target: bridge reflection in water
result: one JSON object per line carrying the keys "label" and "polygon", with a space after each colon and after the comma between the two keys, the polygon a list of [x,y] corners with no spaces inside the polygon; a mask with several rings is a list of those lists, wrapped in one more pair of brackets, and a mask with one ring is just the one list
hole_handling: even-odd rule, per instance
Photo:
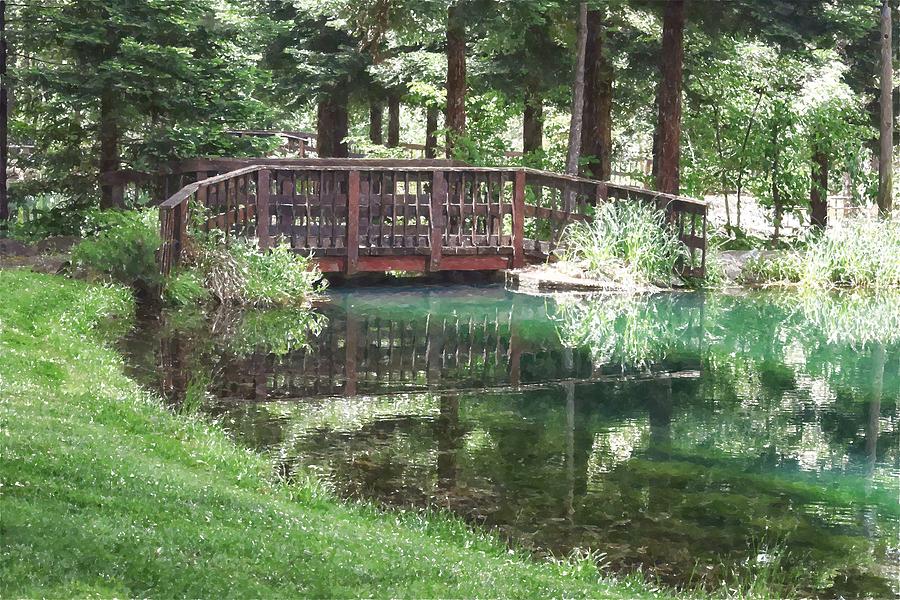
{"label": "bridge reflection in water", "polygon": [[556,303],[488,288],[416,288],[334,292],[327,323],[306,348],[290,350],[234,345],[242,329],[223,314],[161,335],[157,321],[128,344],[133,364],[143,364],[142,379],[162,385],[175,405],[204,392],[200,410],[217,420],[240,444],[265,452],[284,481],[316,472],[339,495],[402,506],[445,508],[540,553],[564,554],[587,548],[603,553],[605,564],[618,571],[644,570],[660,581],[680,585],[732,586],[734,573],[754,573],[760,556],[783,551],[781,570],[799,578],[773,590],[778,597],[896,597],[896,544],[900,519],[896,503],[898,342],[848,343],[813,327],[797,306],[772,295],[711,296],[680,294]]}
{"label": "bridge reflection in water", "polygon": [[[259,351],[241,356],[224,354],[218,359],[223,361],[208,391],[221,402],[239,402],[389,394],[429,390],[456,391],[549,386],[557,383],[698,376],[702,329],[702,304],[694,302],[690,320],[678,335],[679,358],[637,366],[595,359],[589,347],[569,347],[561,341],[555,324],[547,315],[555,310],[550,300],[510,294],[498,288],[463,288],[457,290],[418,288],[414,291],[384,289],[336,296],[331,304],[323,309],[328,321],[319,334],[310,337],[308,345],[282,355]],[[174,336],[160,338],[158,364],[163,364],[161,386],[176,404],[183,396],[191,376],[191,341]]]}

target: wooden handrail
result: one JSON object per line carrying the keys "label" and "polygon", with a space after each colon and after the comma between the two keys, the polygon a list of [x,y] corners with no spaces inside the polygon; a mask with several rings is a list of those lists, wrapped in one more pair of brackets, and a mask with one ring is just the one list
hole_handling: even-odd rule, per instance
{"label": "wooden handrail", "polygon": [[[261,249],[267,249],[272,235],[288,235],[296,249],[319,250],[319,256],[340,257],[341,270],[354,274],[360,261],[360,240],[366,251],[388,249],[393,257],[410,256],[403,265],[412,265],[427,247],[426,270],[460,268],[459,250],[469,248],[483,256],[482,264],[500,264],[499,260],[487,261],[487,256],[511,252],[510,266],[523,267],[527,256],[546,256],[557,248],[567,223],[591,219],[592,207],[610,198],[651,203],[666,214],[666,223],[676,229],[692,260],[684,270],[702,274],[705,265],[707,202],[633,187],[524,167],[474,167],[439,161],[333,161],[314,159],[301,162],[266,160],[186,184],[159,205],[163,246],[159,253],[161,270],[166,273],[178,263],[186,231],[188,201],[193,197],[218,212],[207,221],[207,227],[221,228],[236,235],[257,234]],[[536,226],[528,226],[535,240],[525,240],[526,218]],[[511,215],[512,234],[503,225],[504,215]],[[270,184],[276,182],[270,217]],[[695,267],[694,253],[701,251],[700,267]],[[276,219],[276,231],[269,232],[270,218]],[[299,190],[301,179],[314,187]],[[560,204],[562,197],[572,198],[572,204]],[[535,204],[526,204],[526,197],[535,198]],[[364,197],[360,182],[365,179]],[[256,196],[250,192],[255,182]]]}

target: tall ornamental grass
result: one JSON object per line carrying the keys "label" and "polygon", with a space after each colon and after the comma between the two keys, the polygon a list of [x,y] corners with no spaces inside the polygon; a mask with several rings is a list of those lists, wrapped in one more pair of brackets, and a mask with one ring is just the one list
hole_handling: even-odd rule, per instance
{"label": "tall ornamental grass", "polygon": [[561,253],[562,260],[579,265],[588,277],[610,280],[625,285],[639,286],[648,284],[669,285],[676,262],[685,255],[684,246],[672,229],[666,225],[663,213],[653,207],[635,203],[608,203],[599,207],[593,221],[589,223],[580,222],[572,225],[566,231],[564,249]]}
{"label": "tall ornamental grass", "polygon": [[826,287],[830,286],[883,288],[900,286],[900,219],[883,220],[868,218],[859,218],[846,221],[837,226],[827,229],[824,234],[811,242],[803,258],[800,271],[800,282],[811,287]]}
{"label": "tall ornamental grass", "polygon": [[900,287],[900,220],[896,216],[892,219],[883,220],[866,217],[847,220],[820,233],[813,234],[805,242],[805,249],[797,252],[786,252],[770,257],[763,257],[749,261],[742,270],[741,280],[746,283],[762,284],[773,283],[796,283],[804,287],[818,289],[833,287],[840,288],[863,288],[880,289]]}

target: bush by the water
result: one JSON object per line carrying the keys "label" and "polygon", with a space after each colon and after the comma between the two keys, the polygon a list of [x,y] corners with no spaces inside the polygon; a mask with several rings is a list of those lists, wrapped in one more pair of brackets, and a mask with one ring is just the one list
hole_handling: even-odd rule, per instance
{"label": "bush by the water", "polygon": [[154,210],[140,211],[96,211],[88,215],[85,226],[85,237],[73,250],[72,259],[73,267],[89,276],[105,276],[134,287],[143,292],[157,291],[162,281],[155,257],[155,253],[160,244],[158,216]]}
{"label": "bush by the water", "polygon": [[218,302],[224,304],[262,306],[287,306],[306,304],[313,295],[323,292],[326,284],[317,268],[305,257],[296,253],[287,245],[279,245],[265,253],[260,253],[250,241],[234,240],[227,244],[213,238],[205,240],[198,244],[192,267],[200,272],[204,286]]}
{"label": "bush by the water", "polygon": [[666,226],[663,213],[650,206],[633,203],[609,203],[598,207],[595,219],[591,223],[579,222],[567,229],[562,260],[579,265],[583,272],[590,277],[613,281],[625,285],[658,284],[668,286],[675,266],[679,258],[684,256],[684,246],[672,229]]}
{"label": "bush by the water", "polygon": [[216,232],[212,234],[197,234],[187,249],[184,267],[165,279],[161,276],[156,259],[156,251],[160,245],[158,213],[154,210],[139,211],[96,211],[86,220],[85,233],[91,232],[73,251],[73,264],[78,272],[92,278],[104,277],[132,286],[140,292],[156,295],[160,293],[166,302],[176,305],[198,304],[212,299],[223,304],[262,306],[295,306],[307,303],[311,297],[325,288],[321,274],[307,258],[293,252],[288,246],[278,246],[265,253],[260,253],[250,241],[232,240],[228,243]]}
{"label": "bush by the water", "polygon": [[900,222],[897,218],[884,220],[868,218],[846,220],[809,239],[804,250],[797,252],[785,252],[776,256],[757,259],[749,262],[743,269],[742,278],[745,282],[754,283],[790,282],[816,288],[831,287],[857,287],[884,288],[900,286]]}

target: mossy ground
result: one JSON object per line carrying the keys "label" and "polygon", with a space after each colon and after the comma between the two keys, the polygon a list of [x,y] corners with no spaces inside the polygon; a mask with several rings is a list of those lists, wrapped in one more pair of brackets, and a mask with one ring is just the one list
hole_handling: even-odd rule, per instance
{"label": "mossy ground", "polygon": [[2,470],[0,476],[0,595],[7,597],[135,596],[244,597],[388,597],[639,597],[656,595],[634,577],[620,582],[600,577],[592,561],[539,563],[447,516],[380,511],[368,505],[340,503],[312,480],[288,485],[274,482],[265,458],[237,447],[221,432],[198,418],[174,415],[122,373],[121,358],[104,343],[104,332],[113,322],[127,327],[131,298],[121,288],[96,286],[23,271],[0,271],[0,400],[2,404]]}

